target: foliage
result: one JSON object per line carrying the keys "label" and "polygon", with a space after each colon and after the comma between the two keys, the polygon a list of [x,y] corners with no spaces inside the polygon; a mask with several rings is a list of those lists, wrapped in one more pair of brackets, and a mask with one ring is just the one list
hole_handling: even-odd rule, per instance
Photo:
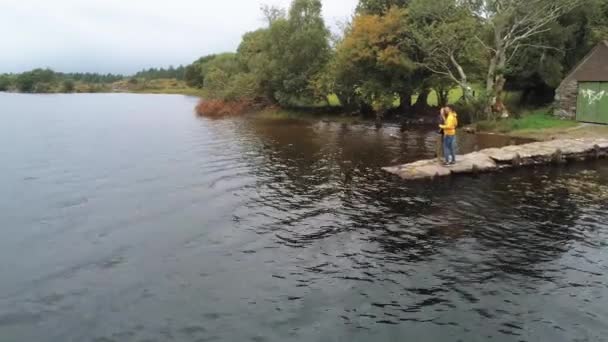
{"label": "foliage", "polygon": [[608,2],[601,0],[589,0],[586,4],[562,16],[549,26],[549,30],[538,35],[535,39],[536,45],[552,48],[545,48],[525,47],[521,52],[518,59],[514,59],[510,67],[506,69],[507,89],[518,89],[523,90],[522,103],[529,103],[544,104],[553,100],[553,91],[559,84],[564,76],[603,38],[608,38],[608,35],[602,35],[601,31],[608,29]]}
{"label": "foliage", "polygon": [[414,51],[410,45],[402,43],[407,41],[408,30],[407,21],[407,11],[397,7],[393,7],[384,15],[359,15],[354,19],[350,30],[341,43],[337,46],[333,69],[334,75],[334,91],[341,99],[346,97],[346,103],[353,102],[352,97],[359,97],[364,103],[374,104],[378,112],[392,107],[396,94],[406,94],[401,97],[410,100],[414,77],[418,68],[413,59]]}
{"label": "foliage", "polygon": [[208,70],[208,63],[215,59],[216,55],[208,55],[198,59],[198,60],[187,66],[184,70],[184,79],[190,87],[202,88],[204,85],[204,79]]}
{"label": "foliage", "polygon": [[19,91],[24,92],[45,92],[50,88],[49,84],[55,81],[56,75],[52,70],[48,69],[34,69],[34,70],[20,74],[16,77],[16,86]]}
{"label": "foliage", "polygon": [[[184,69],[184,77],[189,85],[203,88],[206,99],[223,101],[225,105],[240,101],[285,107],[326,105],[341,106],[347,111],[376,112],[380,117],[385,113],[425,112],[418,105],[443,105],[457,102],[459,110],[475,120],[494,116],[492,111],[503,112],[506,105],[517,106],[514,101],[545,103],[553,98],[553,91],[564,75],[601,39],[608,36],[608,2],[604,0],[585,0],[585,7],[577,6],[582,0],[360,0],[352,21],[344,27],[343,35],[331,37],[321,15],[321,2],[317,0],[293,0],[288,12],[276,7],[263,6],[262,10],[267,26],[245,34],[236,53],[203,57]],[[510,93],[518,93],[517,97],[506,98]],[[412,108],[412,98],[418,103]]]}
{"label": "foliage", "polygon": [[470,84],[471,78],[479,79],[485,62],[484,55],[479,52],[482,50],[474,36],[481,28],[480,22],[474,14],[456,0],[439,0],[433,1],[413,0],[409,7],[410,13],[409,19],[412,38],[412,44],[418,48],[422,56],[420,64],[435,75],[433,83],[443,89],[443,93],[450,88],[449,83],[457,84],[464,90],[465,100],[469,100],[471,96],[471,89]]}
{"label": "foliage", "polygon": [[270,81],[273,92],[273,100],[284,106],[296,101],[309,100],[315,98],[310,82],[323,68],[329,57],[330,50],[329,41],[329,32],[325,25],[321,12],[322,6],[320,0],[293,0],[287,18],[276,20],[269,28],[270,47],[269,55],[273,70]]}
{"label": "foliage", "polygon": [[59,79],[69,79],[75,82],[80,82],[98,84],[106,84],[111,83],[122,80],[124,77],[123,75],[119,75],[108,73],[109,74],[89,73],[56,73],[56,77]]}
{"label": "foliage", "polygon": [[12,86],[12,80],[10,76],[5,74],[0,74],[0,91],[5,91],[10,90],[10,89]]}
{"label": "foliage", "polygon": [[488,102],[485,111],[490,119],[494,113],[501,113],[506,111],[502,102],[502,93],[505,88],[507,70],[513,65],[515,60],[521,56],[523,51],[528,48],[544,50],[556,48],[552,45],[544,45],[538,40],[542,35],[550,31],[552,26],[561,18],[576,9],[585,0],[474,0],[470,8],[480,18],[485,29],[481,34],[475,36],[481,43],[489,58],[486,77],[486,91]]}
{"label": "foliage", "polygon": [[149,80],[156,79],[171,79],[184,80],[185,78],[186,67],[181,65],[176,68],[170,65],[167,69],[161,68],[151,68],[137,72],[134,76],[136,78],[144,78]]}
{"label": "foliage", "polygon": [[364,14],[369,14],[382,15],[386,13],[391,7],[398,7],[405,8],[409,4],[410,0],[360,0],[357,7],[357,13]]}
{"label": "foliage", "polygon": [[305,103],[314,103],[316,94],[311,84],[326,64],[330,53],[329,34],[321,15],[321,2],[317,0],[294,0],[287,14],[280,10],[272,8],[264,8],[269,26],[244,35],[236,54],[222,54],[198,63],[203,82],[204,93],[207,100],[219,100],[227,102],[278,103],[284,106]]}
{"label": "foliage", "polygon": [[62,82],[62,88],[63,92],[70,93],[75,91],[75,85],[73,80],[67,79]]}

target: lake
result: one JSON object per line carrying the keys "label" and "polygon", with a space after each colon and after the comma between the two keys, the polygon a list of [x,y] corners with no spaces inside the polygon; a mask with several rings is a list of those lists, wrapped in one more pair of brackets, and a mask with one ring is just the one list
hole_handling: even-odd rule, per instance
{"label": "lake", "polygon": [[[413,127],[403,132],[391,124],[377,130],[372,123],[354,123],[308,118],[302,120],[255,117],[210,120],[193,115],[196,98],[168,95],[94,94],[84,95],[24,95],[0,93],[0,192],[0,341],[76,341],[109,342],[196,341],[602,341],[608,334],[608,165],[605,161],[507,171],[501,173],[417,183],[404,182],[380,171],[380,167],[434,156],[437,136],[433,127]],[[461,152],[510,143],[503,137],[460,136]]]}

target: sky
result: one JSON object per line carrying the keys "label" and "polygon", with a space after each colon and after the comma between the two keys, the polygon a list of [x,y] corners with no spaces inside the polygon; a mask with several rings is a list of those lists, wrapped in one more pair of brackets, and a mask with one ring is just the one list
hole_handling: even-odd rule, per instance
{"label": "sky", "polygon": [[[94,72],[130,74],[145,68],[185,65],[206,54],[235,51],[243,33],[254,30],[264,25],[260,8],[263,3],[287,8],[291,0],[0,0],[0,73],[25,71],[40,67],[48,67],[56,71],[69,72]],[[346,21],[354,11],[358,0],[323,0],[324,16],[328,25],[335,28],[337,23]]]}

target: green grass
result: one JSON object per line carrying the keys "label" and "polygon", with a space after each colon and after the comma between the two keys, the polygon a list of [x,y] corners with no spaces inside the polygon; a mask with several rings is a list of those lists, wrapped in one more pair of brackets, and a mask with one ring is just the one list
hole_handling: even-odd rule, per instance
{"label": "green grass", "polygon": [[520,118],[501,119],[489,121],[481,121],[477,123],[477,129],[481,131],[485,131],[505,133],[519,132],[537,130],[561,128],[568,128],[578,126],[577,122],[569,120],[564,120],[551,115],[547,108],[543,108],[535,110],[524,112]]}
{"label": "green grass", "polygon": [[[451,89],[448,95],[448,103],[453,104],[457,102],[462,98],[463,94],[462,88],[458,87]],[[438,98],[437,94],[433,89],[429,94],[427,101],[428,105],[431,106],[438,106]],[[415,103],[418,97],[418,95],[414,95],[413,97],[412,95],[412,103]]]}
{"label": "green grass", "polygon": [[337,107],[341,106],[341,103],[337,95],[335,94],[331,94],[327,96],[327,99],[329,106],[333,107]]}

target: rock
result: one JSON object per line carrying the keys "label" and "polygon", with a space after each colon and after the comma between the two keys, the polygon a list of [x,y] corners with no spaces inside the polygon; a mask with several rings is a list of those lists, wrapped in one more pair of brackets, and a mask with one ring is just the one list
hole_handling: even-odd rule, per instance
{"label": "rock", "polygon": [[484,154],[496,162],[499,163],[511,164],[512,160],[516,158],[517,156],[517,152],[511,151],[507,151],[502,149],[496,148],[490,148],[492,149],[487,149],[477,152]]}
{"label": "rock", "polygon": [[450,171],[454,174],[461,174],[483,172],[494,170],[497,168],[496,163],[489,157],[485,154],[478,152],[462,156],[457,156],[456,160],[457,160],[456,164],[449,166]]}
{"label": "rock", "polygon": [[402,178],[407,179],[434,178],[437,177],[443,177],[451,175],[451,171],[445,167],[441,165],[437,164],[438,165],[428,165],[399,171],[399,174]]}
{"label": "rock", "polygon": [[429,179],[437,177],[443,177],[448,176],[452,173],[449,169],[442,165],[436,160],[425,160],[397,167],[382,168],[386,171],[397,175],[406,180]]}

